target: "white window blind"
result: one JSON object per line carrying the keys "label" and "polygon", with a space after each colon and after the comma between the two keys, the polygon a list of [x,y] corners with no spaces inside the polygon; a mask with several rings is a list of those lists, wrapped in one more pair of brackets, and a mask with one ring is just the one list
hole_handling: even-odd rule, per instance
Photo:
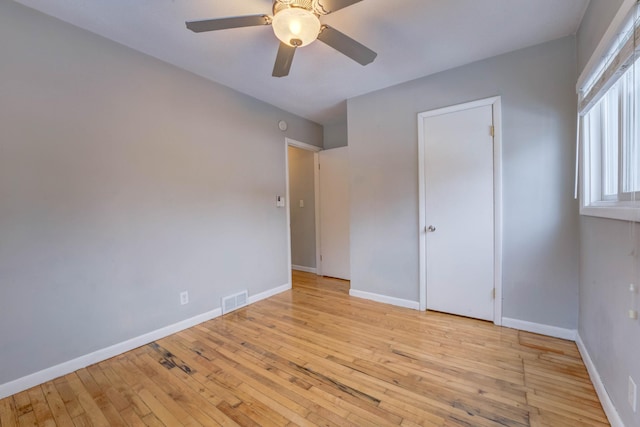
{"label": "white window blind", "polygon": [[579,108],[582,161],[582,213],[592,215],[623,219],[640,220],[640,43],[639,8],[637,2],[616,33],[607,54],[603,57],[590,78],[586,80],[579,94]]}
{"label": "white window blind", "polygon": [[591,108],[606,92],[618,79],[623,73],[634,61],[640,49],[640,31],[638,31],[638,4],[636,4],[628,14],[613,40],[606,54],[601,59],[590,76],[579,90],[580,99],[579,110],[582,115]]}

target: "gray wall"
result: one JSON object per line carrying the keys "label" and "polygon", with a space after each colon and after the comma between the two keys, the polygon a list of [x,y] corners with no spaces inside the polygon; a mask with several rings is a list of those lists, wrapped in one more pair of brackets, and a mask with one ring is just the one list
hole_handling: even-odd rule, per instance
{"label": "gray wall", "polygon": [[419,293],[418,269],[418,151],[417,114],[424,111],[497,95],[502,96],[503,120],[504,257],[503,276],[503,316],[511,318],[566,328],[576,328],[578,312],[578,205],[573,199],[573,166],[575,153],[576,75],[575,38],[566,38],[497,57],[348,100],[348,124],[351,174],[351,257],[352,289],[417,301]]}
{"label": "gray wall", "polygon": [[579,73],[583,70],[593,53],[624,0],[591,0],[586,11],[579,29],[577,33],[577,60]]}
{"label": "gray wall", "polygon": [[[291,237],[291,247],[292,265],[312,268],[316,268],[315,206],[314,169],[314,152],[294,147],[288,147],[289,158],[289,198]],[[304,200],[304,206],[300,207],[300,200]]]}
{"label": "gray wall", "polygon": [[634,378],[636,384],[640,385],[640,321],[630,320],[627,316],[631,300],[628,288],[630,283],[639,283],[640,224],[584,216],[581,220],[581,271],[579,333],[616,408],[627,426],[640,426],[640,413],[633,414],[627,400],[628,376]]}
{"label": "gray wall", "polygon": [[[285,194],[285,136],[322,146],[322,130],[320,126],[9,1],[0,1],[0,306],[0,384],[219,307],[221,297],[245,288],[253,295],[290,282],[287,267],[286,210],[275,207],[275,196]],[[179,291],[189,290],[191,303],[179,305]],[[285,135],[276,126],[281,118],[291,124]]]}
{"label": "gray wall", "polygon": [[348,127],[346,117],[345,120],[346,121],[329,124],[324,125],[323,129],[324,131],[324,140],[323,145],[324,149],[338,148],[341,147],[348,146]]}
{"label": "gray wall", "polygon": [[[627,312],[630,308],[630,295],[628,289],[630,283],[640,284],[640,224],[585,216],[581,218],[580,235],[581,239],[579,333],[618,412],[627,426],[640,425],[640,411],[634,415],[627,401],[628,376],[632,376],[640,386],[640,364],[637,359],[640,352],[640,322],[628,319]],[[579,73],[588,60],[621,4],[623,0],[591,0],[587,13],[578,33],[578,51],[581,57]]]}

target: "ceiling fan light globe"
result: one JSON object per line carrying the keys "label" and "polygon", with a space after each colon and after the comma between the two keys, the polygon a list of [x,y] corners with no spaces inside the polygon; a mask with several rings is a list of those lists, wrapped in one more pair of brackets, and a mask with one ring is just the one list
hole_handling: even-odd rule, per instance
{"label": "ceiling fan light globe", "polygon": [[317,16],[311,11],[296,7],[292,7],[277,12],[273,18],[272,25],[276,37],[285,44],[298,47],[305,46],[316,40],[320,31],[321,24]]}

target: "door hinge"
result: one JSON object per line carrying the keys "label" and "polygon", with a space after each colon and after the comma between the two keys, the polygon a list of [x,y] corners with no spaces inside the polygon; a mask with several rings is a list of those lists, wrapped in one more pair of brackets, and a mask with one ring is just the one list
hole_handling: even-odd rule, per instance
{"label": "door hinge", "polygon": [[495,299],[496,299],[496,291],[495,287],[492,291],[492,298]]}
{"label": "door hinge", "polygon": [[495,128],[492,124],[490,127],[490,136],[495,137]]}
{"label": "door hinge", "polygon": [[323,261],[323,257],[324,256],[320,255],[320,261]]}

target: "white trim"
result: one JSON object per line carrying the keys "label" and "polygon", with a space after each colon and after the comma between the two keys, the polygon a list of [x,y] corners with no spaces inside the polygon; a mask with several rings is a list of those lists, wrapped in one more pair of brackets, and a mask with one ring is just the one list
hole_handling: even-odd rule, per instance
{"label": "white trim", "polygon": [[322,148],[317,146],[298,141],[290,138],[285,138],[285,143],[287,146],[291,146],[309,151],[316,153],[317,152],[322,151]]}
{"label": "white trim", "polygon": [[321,232],[320,209],[320,168],[319,153],[314,153],[314,186],[315,208],[315,227],[316,249],[316,274],[322,275],[321,248]]}
{"label": "white trim", "polygon": [[248,298],[248,304],[252,304],[265,299],[269,298],[278,294],[292,289],[291,282],[283,285],[254,295]]}
{"label": "white trim", "polygon": [[502,187],[502,122],[501,97],[497,96],[424,112],[418,114],[418,126],[419,200],[419,308],[422,312],[427,308],[426,297],[426,222],[425,213],[426,197],[424,159],[425,154],[424,139],[425,132],[424,127],[424,118],[490,105],[493,107],[494,145],[494,227],[494,285],[495,293],[493,321],[496,325],[502,325],[502,232],[503,228]]}
{"label": "white trim", "polygon": [[418,151],[419,173],[418,185],[419,195],[419,222],[418,226],[419,242],[419,311],[426,311],[426,231],[427,227],[426,222],[426,193],[425,178],[426,172],[424,167],[425,157],[424,128],[424,119],[418,114]]}
{"label": "white trim", "polygon": [[301,266],[297,265],[292,265],[292,268],[293,270],[311,273],[317,274],[317,269],[312,267]]}
{"label": "white trim", "polygon": [[613,41],[618,34],[620,27],[637,1],[638,0],[624,0],[618,11],[609,26],[580,75],[577,81],[576,88],[576,92],[579,93],[582,88],[596,71],[598,66],[611,47]]}
{"label": "white trim", "polygon": [[505,327],[530,332],[562,339],[573,341],[575,340],[577,332],[576,330],[563,328],[549,325],[520,320],[519,319],[503,318],[502,321],[502,326]]}
{"label": "white trim", "polygon": [[608,393],[595,365],[592,360],[584,343],[579,333],[577,332],[575,341],[596,391],[608,419],[612,427],[624,427],[624,424],[615,406]]}
{"label": "white trim", "polygon": [[289,200],[290,196],[289,169],[289,158],[288,151],[290,138],[285,138],[284,152],[285,156],[285,181],[286,203],[285,202],[286,227],[285,234],[286,232],[287,250],[287,276],[290,284],[292,282],[292,267],[291,234],[291,223],[290,204]]}
{"label": "white trim", "polygon": [[361,298],[378,302],[411,309],[418,310],[420,306],[419,302],[392,297],[358,290],[350,289],[349,294],[351,296]]}
{"label": "white trim", "polygon": [[581,206],[580,211],[580,215],[598,217],[627,221],[640,222],[640,207],[619,206]]}
{"label": "white trim", "polygon": [[495,97],[492,97],[469,102],[463,103],[419,113],[418,116],[420,118],[424,118],[438,116],[451,113],[456,112],[472,109],[493,104],[501,99],[500,95]]}
{"label": "white trim", "polygon": [[494,324],[499,326],[502,325],[502,306],[503,300],[502,277],[503,247],[502,235],[503,225],[503,192],[502,169],[502,119],[501,98],[496,96],[493,100],[494,151],[494,257],[494,287],[495,291],[494,308]]}
{"label": "white trim", "polygon": [[113,345],[45,369],[4,384],[0,384],[0,399],[7,397],[51,380],[113,357],[173,334],[218,317],[221,315],[221,307],[210,311],[176,323]]}
{"label": "white trim", "polygon": [[577,124],[576,131],[577,129],[576,142],[575,150],[576,148],[575,159],[575,165],[574,188],[574,199],[577,200],[579,199],[580,173],[581,167],[580,169],[581,160],[580,156],[581,152],[581,148],[582,120],[582,116],[578,114],[577,117]]}

